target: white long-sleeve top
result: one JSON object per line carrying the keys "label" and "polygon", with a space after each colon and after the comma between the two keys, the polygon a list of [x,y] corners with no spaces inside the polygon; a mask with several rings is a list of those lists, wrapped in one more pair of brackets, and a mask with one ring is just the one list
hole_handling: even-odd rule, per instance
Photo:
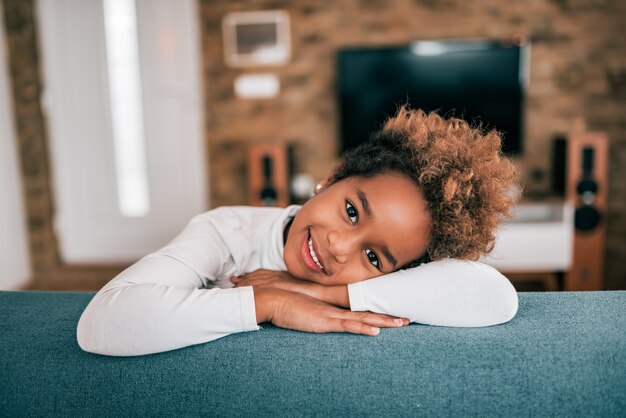
{"label": "white long-sleeve top", "polygon": [[[163,248],[143,258],[119,274],[96,294],[83,313],[77,327],[77,341],[83,350],[100,354],[119,356],[141,355],[170,350],[214,340],[232,333],[258,330],[253,290],[251,286],[235,288],[229,278],[261,269],[286,270],[283,258],[283,229],[301,207],[295,205],[284,208],[221,207],[196,216],[177,237]],[[347,286],[352,311],[371,311],[409,318],[413,322],[433,325],[470,327],[494,325],[508,321],[516,314],[518,305],[516,291],[507,279],[492,267],[476,262],[456,260],[447,260],[429,263],[416,268],[399,271]]]}

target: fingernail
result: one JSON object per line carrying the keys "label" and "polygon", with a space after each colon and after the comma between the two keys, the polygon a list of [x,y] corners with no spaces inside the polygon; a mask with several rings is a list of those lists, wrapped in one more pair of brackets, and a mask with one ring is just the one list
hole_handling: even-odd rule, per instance
{"label": "fingernail", "polygon": [[399,326],[402,326],[403,324],[403,320],[401,319],[394,319],[394,323]]}
{"label": "fingernail", "polygon": [[376,327],[372,327],[371,329],[374,335],[378,335],[380,332],[380,328]]}

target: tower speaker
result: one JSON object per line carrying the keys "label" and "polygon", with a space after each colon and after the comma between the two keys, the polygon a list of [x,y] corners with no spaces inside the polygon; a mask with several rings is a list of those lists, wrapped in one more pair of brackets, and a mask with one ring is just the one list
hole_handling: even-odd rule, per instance
{"label": "tower speaker", "polygon": [[286,207],[290,202],[288,179],[289,170],[288,163],[289,159],[287,146],[283,145],[267,144],[256,144],[250,146],[248,152],[248,203],[253,206],[273,206]]}
{"label": "tower speaker", "polygon": [[561,182],[564,190],[565,198],[575,207],[574,226],[573,253],[572,266],[564,276],[564,290],[601,290],[603,286],[603,275],[605,244],[608,177],[608,139],[605,133],[598,132],[573,133],[555,143],[555,167],[563,174]]}

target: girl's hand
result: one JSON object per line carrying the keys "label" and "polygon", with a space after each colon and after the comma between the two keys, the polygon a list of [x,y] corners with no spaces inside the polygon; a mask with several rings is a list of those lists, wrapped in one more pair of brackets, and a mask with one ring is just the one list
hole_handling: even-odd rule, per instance
{"label": "girl's hand", "polygon": [[347,287],[346,285],[331,286],[326,286],[308,281],[301,280],[294,277],[287,272],[260,269],[239,277],[234,277],[230,279],[235,285],[235,287],[252,286],[256,289],[263,288],[269,288],[280,289],[307,295],[333,305],[346,308],[350,308]]}
{"label": "girl's hand", "polygon": [[346,332],[374,336],[380,334],[380,327],[398,328],[409,323],[408,319],[397,318],[387,315],[368,312],[354,312],[336,307],[306,295],[273,288],[259,288],[254,290],[256,314],[258,323],[265,322],[270,322],[277,326],[297,330],[316,333],[335,332]]}
{"label": "girl's hand", "polygon": [[322,285],[315,283],[298,279],[287,273],[289,272],[260,269],[238,277],[233,277],[229,280],[235,284],[235,287],[252,286],[256,289],[259,288],[270,288],[286,290],[292,292],[302,293],[315,298],[320,299]]}

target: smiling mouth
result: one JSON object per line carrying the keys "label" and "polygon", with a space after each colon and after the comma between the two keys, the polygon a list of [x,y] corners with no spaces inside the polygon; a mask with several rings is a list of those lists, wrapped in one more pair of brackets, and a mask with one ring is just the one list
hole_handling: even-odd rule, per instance
{"label": "smiling mouth", "polygon": [[309,235],[308,245],[310,254],[312,258],[318,267],[320,267],[320,269],[325,270],[321,263],[320,262],[313,248],[312,238]]}
{"label": "smiling mouth", "polygon": [[326,274],[326,270],[316,253],[314,249],[312,237],[309,229],[308,232],[306,243],[303,249],[303,252],[305,256],[305,264],[312,270]]}

